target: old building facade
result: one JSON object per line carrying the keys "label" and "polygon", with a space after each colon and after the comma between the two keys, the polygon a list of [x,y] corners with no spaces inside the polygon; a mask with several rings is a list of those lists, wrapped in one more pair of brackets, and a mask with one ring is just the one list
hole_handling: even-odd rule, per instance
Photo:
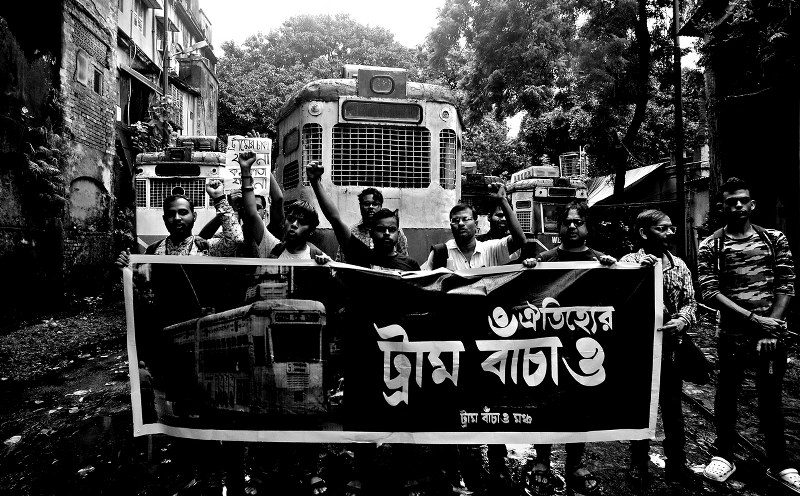
{"label": "old building facade", "polygon": [[0,8],[0,161],[0,194],[9,200],[0,209],[0,262],[16,268],[22,285],[0,296],[23,301],[33,292],[52,287],[51,301],[68,294],[94,294],[119,280],[112,260],[130,238],[135,200],[133,184],[135,154],[141,151],[132,140],[134,124],[158,121],[158,106],[167,100],[178,111],[169,117],[179,135],[216,134],[216,103],[218,93],[210,23],[195,0],[46,0],[37,9],[37,30],[30,30],[30,15],[5,2]]}

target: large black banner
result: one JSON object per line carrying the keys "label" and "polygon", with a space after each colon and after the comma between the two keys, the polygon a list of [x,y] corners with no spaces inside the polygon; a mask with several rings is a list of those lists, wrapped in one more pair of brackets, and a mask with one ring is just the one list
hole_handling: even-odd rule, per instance
{"label": "large black banner", "polygon": [[132,256],[132,269],[125,272],[135,434],[159,433],[208,439],[299,442],[546,443],[648,438],[654,435],[660,361],[661,271],[626,263],[604,268],[595,262],[545,263],[531,269],[511,266],[454,273],[449,271],[389,273],[333,263],[322,267],[310,262],[279,263],[270,260],[193,257]]}

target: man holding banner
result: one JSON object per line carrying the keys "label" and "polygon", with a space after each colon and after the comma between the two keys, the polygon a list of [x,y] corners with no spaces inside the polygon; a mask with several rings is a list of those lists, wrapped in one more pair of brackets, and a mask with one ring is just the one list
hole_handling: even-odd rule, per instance
{"label": "man holding banner", "polygon": [[[571,202],[564,206],[559,213],[560,237],[561,242],[556,248],[541,253],[537,260],[541,262],[557,262],[598,261],[604,265],[612,265],[616,262],[614,258],[592,249],[586,245],[588,234],[588,204],[584,202]],[[595,495],[600,493],[600,483],[583,465],[585,443],[567,443],[566,448],[565,476],[568,489],[582,495]],[[530,484],[536,495],[552,494],[561,483],[550,470],[552,445],[536,444],[536,461],[530,477]],[[530,267],[534,262],[526,259],[525,265]]]}

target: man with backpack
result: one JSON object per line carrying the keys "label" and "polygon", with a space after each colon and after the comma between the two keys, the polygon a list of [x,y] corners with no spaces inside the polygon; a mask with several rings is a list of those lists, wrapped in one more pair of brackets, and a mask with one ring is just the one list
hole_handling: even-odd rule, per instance
{"label": "man with backpack", "polygon": [[704,240],[698,249],[698,281],[703,298],[712,306],[721,311],[720,333],[718,343],[718,376],[714,410],[717,435],[715,443],[716,454],[704,470],[704,477],[722,483],[736,470],[733,457],[736,444],[737,398],[747,368],[755,368],[761,428],[765,437],[765,449],[771,474],[792,490],[800,492],[800,475],[796,469],[790,468],[785,449],[784,419],[781,407],[782,382],[786,367],[786,352],[784,342],[788,330],[784,318],[794,291],[794,266],[787,239],[781,231],[762,228],[751,223],[750,217],[756,206],[746,181],[731,177],[721,186],[725,226]]}

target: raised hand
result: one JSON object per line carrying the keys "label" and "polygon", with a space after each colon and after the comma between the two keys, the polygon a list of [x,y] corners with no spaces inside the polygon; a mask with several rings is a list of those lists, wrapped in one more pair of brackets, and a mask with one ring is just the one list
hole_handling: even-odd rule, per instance
{"label": "raised hand", "polygon": [[493,182],[488,185],[489,196],[497,200],[507,199],[507,194],[505,186],[502,182]]}
{"label": "raised hand", "polygon": [[224,184],[221,180],[217,179],[210,179],[206,185],[206,191],[211,198],[214,199],[224,196]]}
{"label": "raised hand", "polygon": [[311,161],[306,167],[306,175],[309,181],[312,181],[320,179],[324,173],[325,170],[323,165],[316,161]]}
{"label": "raised hand", "polygon": [[255,163],[257,157],[255,153],[251,150],[249,151],[245,151],[238,154],[237,160],[242,170],[242,175],[245,175],[245,168],[249,174],[250,167]]}

